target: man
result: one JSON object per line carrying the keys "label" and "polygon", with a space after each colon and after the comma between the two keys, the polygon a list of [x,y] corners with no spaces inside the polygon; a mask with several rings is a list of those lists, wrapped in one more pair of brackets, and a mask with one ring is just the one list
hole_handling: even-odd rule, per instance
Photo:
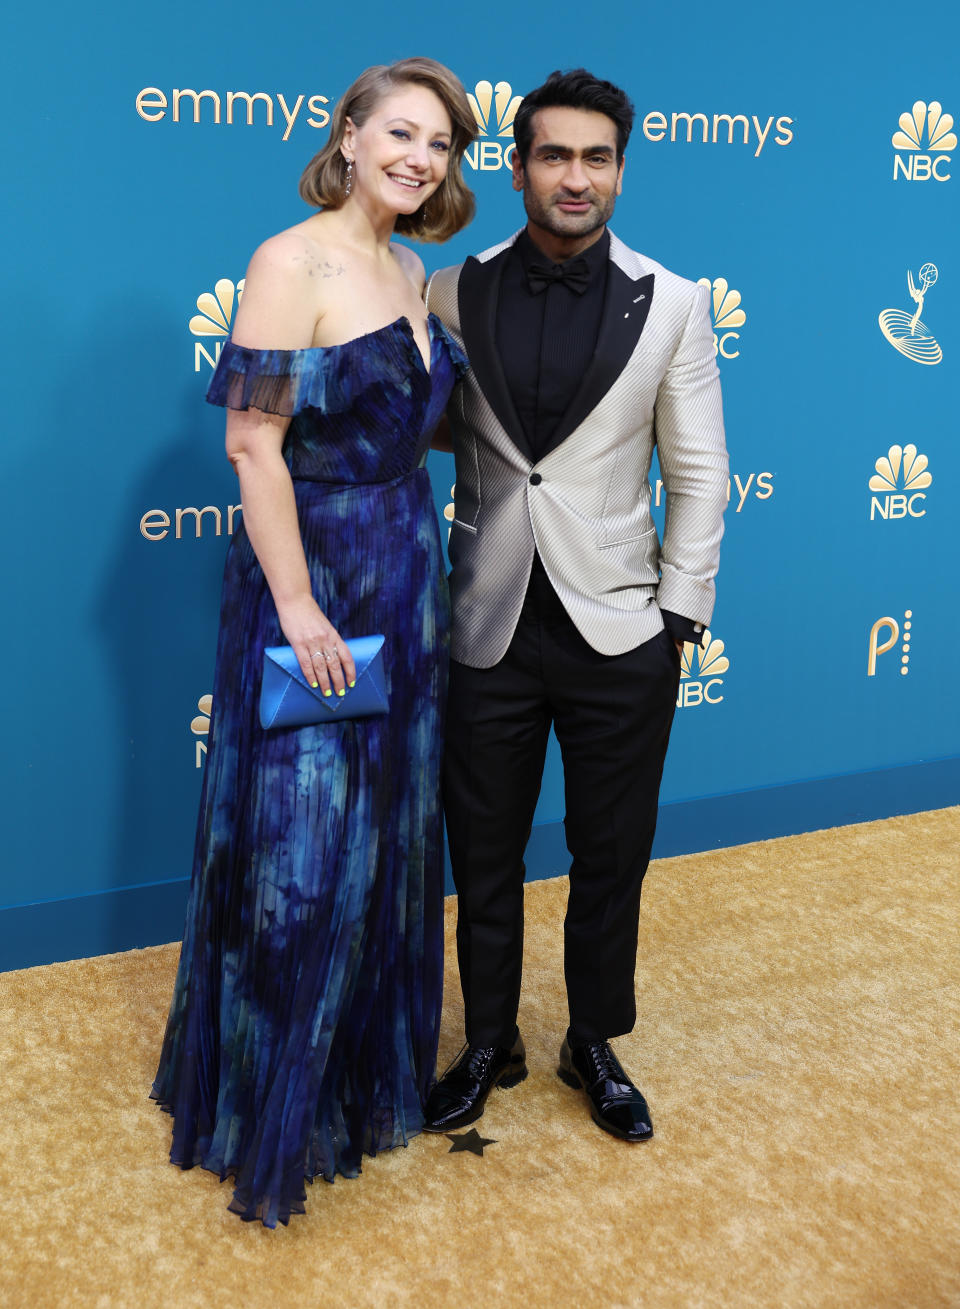
{"label": "man", "polygon": [[[633,109],[624,92],[581,69],[551,77],[523,100],[514,122],[513,189],[523,192],[527,227],[508,241],[431,278],[427,302],[464,346],[472,366],[447,408],[456,456],[455,512],[450,539],[453,638],[444,791],[451,860],[459,898],[458,955],[465,1004],[467,1047],[434,1088],[427,1106],[427,1129],[443,1132],[479,1119],[491,1088],[513,1086],[528,1074],[517,1022],[523,942],[523,856],[540,787],[548,732],[554,726],[564,762],[567,845],[572,857],[563,962],[571,1020],[557,1070],[565,1082],[586,1092],[597,1125],[629,1142],[653,1135],[647,1104],[610,1049],[609,1039],[633,1030],[636,1014],[634,987],[640,895],[655,830],[659,786],[677,692],[682,642],[697,642],[711,616],[728,476],[719,384],[706,291],[626,247],[606,227],[621,189]],[[655,443],[668,500],[662,546],[650,516],[649,468]]]}

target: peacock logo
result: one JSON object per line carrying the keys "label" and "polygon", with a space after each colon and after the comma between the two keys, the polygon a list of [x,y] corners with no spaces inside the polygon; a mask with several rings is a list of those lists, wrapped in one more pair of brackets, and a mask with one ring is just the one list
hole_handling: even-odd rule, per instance
{"label": "peacock logo", "polygon": [[868,486],[871,493],[870,520],[880,519],[885,520],[924,517],[926,512],[924,491],[932,485],[932,475],[928,470],[928,456],[918,453],[916,445],[910,444],[903,447],[893,444],[885,455],[876,460],[874,474],[869,478]]}
{"label": "peacock logo", "polygon": [[523,96],[513,94],[510,82],[500,81],[494,86],[489,81],[481,80],[467,96],[477,127],[478,138],[465,153],[464,159],[474,170],[491,171],[510,166],[513,153],[513,122]]}
{"label": "peacock logo", "polygon": [[205,291],[197,298],[196,307],[199,312],[189,319],[189,329],[194,337],[213,338],[214,351],[212,355],[200,340],[194,342],[194,371],[199,372],[204,361],[212,370],[219,359],[223,344],[230,332],[236,307],[240,303],[245,285],[245,278],[235,284],[227,278],[221,278],[216,282],[213,292]]}
{"label": "peacock logo", "polygon": [[448,542],[450,535],[455,515],[455,482],[450,489],[450,493],[451,499],[444,508],[443,513],[444,520],[449,524],[447,535]]}
{"label": "peacock logo", "polygon": [[944,112],[939,101],[926,102],[918,99],[913,105],[911,110],[900,115],[898,129],[892,135],[891,142],[897,152],[906,151],[906,158],[898,152],[894,157],[893,178],[914,181],[934,180],[941,182],[950,180],[951,174],[946,170],[951,161],[948,152],[956,149],[957,143],[953,117]]}
{"label": "peacock logo", "polygon": [[212,711],[212,695],[206,694],[200,697],[197,703],[197,707],[200,712],[193,718],[190,724],[190,731],[198,738],[195,743],[195,768],[200,768],[207,751],[206,739],[210,728],[210,719]]}
{"label": "peacock logo", "polygon": [[914,102],[911,111],[900,114],[899,129],[892,135],[892,145],[899,150],[919,151],[924,148],[928,151],[948,151],[957,147],[957,135],[953,132],[954,120],[950,114],[943,114],[941,102],[933,101],[928,104],[921,100]]}
{"label": "peacock logo", "polygon": [[711,282],[709,278],[700,278],[697,283],[706,287],[711,293],[711,309],[714,327],[714,338],[715,354],[729,360],[740,356],[739,342],[740,336],[738,329],[746,323],[746,314],[741,306],[742,298],[740,292],[730,287],[726,279],[719,276]]}
{"label": "peacock logo", "polygon": [[513,121],[522,99],[520,95],[513,95],[511,85],[505,81],[498,82],[495,89],[489,81],[482,80],[477,83],[473,93],[468,93],[467,97],[476,121],[479,135],[486,137],[490,136],[513,137]]}
{"label": "peacock logo", "polygon": [[684,643],[681,655],[680,683],[677,701],[677,708],[695,707],[702,704],[716,705],[724,699],[722,691],[723,675],[729,671],[731,661],[725,652],[725,643],[721,640],[715,639],[709,629],[705,629],[702,635],[702,645],[698,646],[691,642]]}
{"label": "peacock logo", "polygon": [[897,445],[891,446],[887,454],[876,461],[875,467],[876,471],[869,481],[869,489],[876,491],[882,491],[902,489],[907,490],[917,490],[928,487],[932,484],[932,474],[927,470],[928,460],[926,455],[919,454],[915,445],[909,444],[903,448]]}

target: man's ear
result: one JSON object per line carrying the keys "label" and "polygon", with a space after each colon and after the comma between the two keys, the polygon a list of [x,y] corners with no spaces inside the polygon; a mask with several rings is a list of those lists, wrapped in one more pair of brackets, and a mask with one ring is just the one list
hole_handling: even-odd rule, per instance
{"label": "man's ear", "polygon": [[622,182],[625,163],[625,154],[621,160],[618,171],[615,194],[618,196],[622,194]]}
{"label": "man's ear", "polygon": [[511,160],[512,174],[512,186],[515,191],[522,192],[524,185],[524,168],[518,152],[515,147]]}

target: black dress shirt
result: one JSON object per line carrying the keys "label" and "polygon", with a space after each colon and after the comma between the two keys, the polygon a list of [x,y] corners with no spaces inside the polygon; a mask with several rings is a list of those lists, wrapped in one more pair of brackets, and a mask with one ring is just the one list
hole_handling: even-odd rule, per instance
{"label": "black dress shirt", "polygon": [[[548,449],[551,435],[572,401],[596,348],[603,311],[609,256],[609,231],[575,259],[586,264],[587,286],[579,291],[558,280],[535,292],[530,285],[530,264],[558,273],[565,265],[556,265],[540,251],[524,229],[509,252],[502,276],[496,318],[496,344],[513,401],[536,463]],[[535,612],[548,613],[563,608],[536,553],[526,602]],[[673,640],[701,643],[702,624],[665,610],[660,610]]]}
{"label": "black dress shirt", "polygon": [[504,369],[506,381],[535,460],[541,458],[557,425],[571,403],[596,348],[603,310],[609,254],[608,231],[577,259],[585,262],[588,274],[586,289],[579,293],[558,280],[535,294],[529,286],[530,263],[553,269],[562,269],[542,253],[524,230],[513,245],[503,270],[496,321],[496,341]]}

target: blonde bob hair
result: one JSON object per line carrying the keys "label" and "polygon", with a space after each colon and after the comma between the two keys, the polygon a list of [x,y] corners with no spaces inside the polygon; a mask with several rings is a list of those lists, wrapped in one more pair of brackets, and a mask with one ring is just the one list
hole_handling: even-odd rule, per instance
{"label": "blonde bob hair", "polygon": [[474,213],[474,196],[463,181],[461,169],[462,154],[476,135],[476,124],[461,82],[447,67],[429,58],[413,57],[388,65],[376,65],[365,70],[341,97],[333,112],[328,142],[307,165],[300,180],[299,193],[308,204],[327,209],[339,209],[346,201],[346,162],[341,151],[347,117],[360,128],[387,94],[412,83],[433,91],[446,108],[453,126],[447,173],[439,188],[411,215],[399,215],[395,227],[396,234],[430,242],[444,241],[467,225]]}

